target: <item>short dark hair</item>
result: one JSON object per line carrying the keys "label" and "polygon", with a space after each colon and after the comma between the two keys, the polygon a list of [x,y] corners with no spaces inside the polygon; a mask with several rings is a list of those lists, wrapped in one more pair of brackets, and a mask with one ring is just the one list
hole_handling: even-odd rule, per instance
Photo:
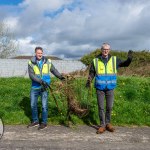
{"label": "short dark hair", "polygon": [[43,53],[43,48],[41,47],[36,47],[35,50],[35,52],[40,49]]}

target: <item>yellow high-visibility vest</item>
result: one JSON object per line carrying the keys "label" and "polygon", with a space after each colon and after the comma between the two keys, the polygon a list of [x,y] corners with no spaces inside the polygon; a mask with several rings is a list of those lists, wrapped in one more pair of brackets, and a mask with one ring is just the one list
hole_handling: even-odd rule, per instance
{"label": "yellow high-visibility vest", "polygon": [[100,59],[96,58],[92,61],[94,61],[94,65],[95,69],[97,75],[104,74],[116,74],[117,73],[116,64],[116,56],[112,56],[107,63],[106,67],[105,65]]}
{"label": "yellow high-visibility vest", "polygon": [[[32,63],[31,59],[28,63],[33,69],[36,77],[39,78],[44,81],[49,85],[50,85],[51,80],[50,73],[51,65],[52,67],[51,61],[49,58],[46,63],[45,62],[40,70],[39,66],[36,64]],[[32,80],[32,88],[41,88],[41,84],[37,82],[34,80]]]}
{"label": "yellow high-visibility vest", "polygon": [[50,73],[51,65],[51,61],[49,58],[48,61],[44,64],[43,65],[41,72],[39,68],[39,67],[31,62],[31,60],[29,61],[29,65],[33,68],[34,72],[36,75],[40,75],[41,76],[46,75]]}
{"label": "yellow high-visibility vest", "polygon": [[105,90],[109,89],[110,90],[115,88],[116,87],[117,77],[116,61],[116,56],[112,56],[106,64],[103,63],[101,59],[97,58],[94,59],[93,62],[94,60],[94,65],[96,73],[95,80],[95,88],[101,90]]}

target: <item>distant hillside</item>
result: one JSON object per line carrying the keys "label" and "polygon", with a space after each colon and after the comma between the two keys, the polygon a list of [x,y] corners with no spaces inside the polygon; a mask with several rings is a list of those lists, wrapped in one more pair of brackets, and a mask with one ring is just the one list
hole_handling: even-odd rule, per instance
{"label": "distant hillside", "polygon": [[[10,59],[30,59],[34,56],[17,56],[12,58]],[[47,58],[53,60],[63,60],[59,58],[54,56],[44,56]]]}

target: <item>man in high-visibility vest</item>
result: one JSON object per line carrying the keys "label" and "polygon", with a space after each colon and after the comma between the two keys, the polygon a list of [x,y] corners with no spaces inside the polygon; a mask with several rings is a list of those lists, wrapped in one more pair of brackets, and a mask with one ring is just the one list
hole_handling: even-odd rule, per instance
{"label": "man in high-visibility vest", "polygon": [[[32,84],[30,94],[31,105],[32,117],[32,122],[26,127],[33,127],[38,126],[39,131],[40,130],[43,129],[47,127],[48,109],[48,93],[47,89],[50,84],[51,81],[50,72],[55,75],[55,76],[61,80],[65,80],[65,79],[55,68],[50,59],[47,59],[47,58],[43,56],[43,51],[42,47],[36,47],[35,50],[35,56],[31,58],[28,63],[28,68],[29,76],[32,81]],[[38,111],[37,107],[38,99],[39,95],[41,97],[42,105],[42,120],[40,124],[39,125]]]}
{"label": "man in high-visibility vest", "polygon": [[[110,50],[110,45],[107,43],[103,43],[102,47],[101,48],[101,54],[93,60],[89,72],[88,81],[87,79],[86,87],[90,87],[90,84],[93,78],[95,77],[95,85],[97,96],[98,106],[100,122],[100,126],[98,130],[97,129],[97,133],[102,133],[106,130],[107,130],[114,133],[115,129],[111,124],[111,115],[114,99],[114,88],[116,87],[117,79],[117,69],[120,67],[128,67],[132,60],[132,56],[133,52],[132,50],[129,50],[127,60],[123,61],[116,57],[117,56],[112,56],[109,54]],[[104,110],[104,98],[106,98],[106,113]]]}

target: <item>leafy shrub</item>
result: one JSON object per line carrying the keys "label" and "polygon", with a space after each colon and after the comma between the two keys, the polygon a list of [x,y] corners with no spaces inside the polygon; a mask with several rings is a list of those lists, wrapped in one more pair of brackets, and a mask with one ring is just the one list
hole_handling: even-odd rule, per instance
{"label": "leafy shrub", "polygon": [[[123,68],[119,69],[119,74],[122,75],[132,75],[145,76],[149,77],[150,75],[150,51],[146,51],[145,50],[141,51],[134,51],[133,55],[133,59],[132,62],[128,68]],[[85,64],[87,66],[89,66],[94,58],[100,54],[101,53],[100,49],[96,49],[96,50],[90,53],[85,55],[81,58],[81,62]],[[110,54],[114,56],[116,56],[122,60],[126,60],[127,58],[127,52],[111,50]]]}

